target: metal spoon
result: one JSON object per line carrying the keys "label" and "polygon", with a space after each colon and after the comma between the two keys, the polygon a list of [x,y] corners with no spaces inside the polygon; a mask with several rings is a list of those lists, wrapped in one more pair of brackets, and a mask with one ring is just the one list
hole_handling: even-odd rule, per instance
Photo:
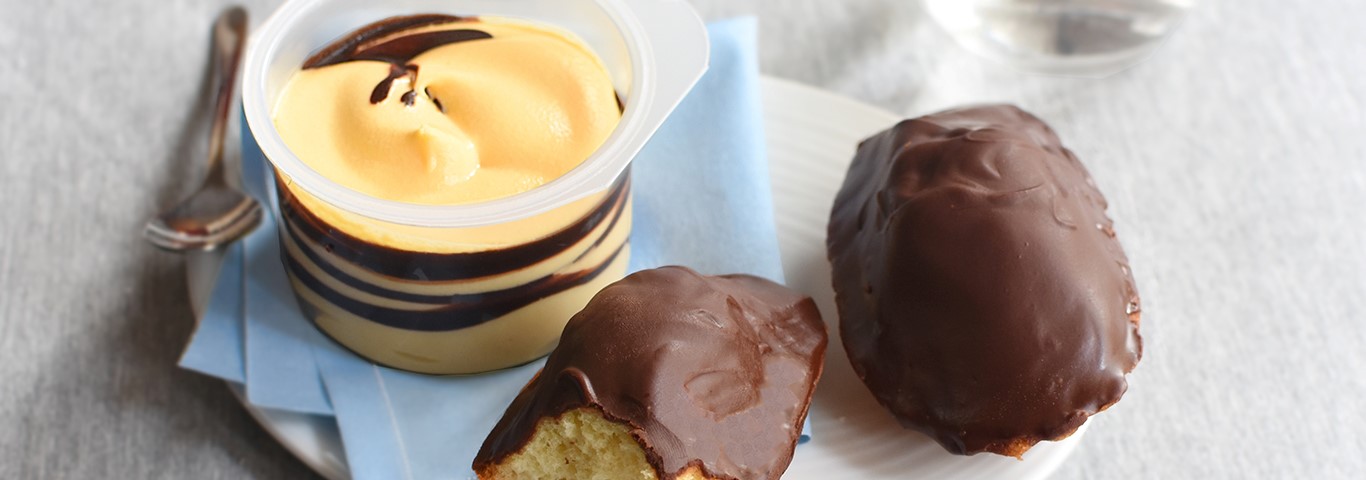
{"label": "metal spoon", "polygon": [[170,251],[211,250],[237,240],[258,226],[262,218],[262,207],[256,200],[228,184],[222,162],[224,138],[235,86],[237,70],[246,36],[247,13],[241,6],[234,6],[223,12],[215,21],[213,35],[213,51],[217,85],[216,98],[209,150],[209,173],[200,189],[175,206],[149,221],[144,232],[145,237],[156,246]]}

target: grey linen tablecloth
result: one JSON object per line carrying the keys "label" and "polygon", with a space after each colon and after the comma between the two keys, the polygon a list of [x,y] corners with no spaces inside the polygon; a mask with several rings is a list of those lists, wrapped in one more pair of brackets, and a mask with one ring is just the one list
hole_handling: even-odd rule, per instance
{"label": "grey linen tablecloth", "polygon": [[[708,19],[755,13],[761,18],[763,71],[819,86],[910,116],[964,102],[1013,101],[1047,119],[1085,162],[1106,193],[1144,298],[1145,354],[1123,402],[1095,419],[1089,435],[1055,478],[1358,478],[1366,468],[1366,133],[1366,3],[1350,0],[1305,3],[1274,0],[1202,2],[1183,27],[1150,61],[1103,81],[1028,75],[965,55],[908,0],[697,1]],[[226,2],[145,0],[85,2],[0,0],[0,461],[0,478],[302,478],[312,474],[254,423],[221,383],[174,367],[192,324],[181,257],[154,251],[138,237],[143,220],[188,192],[203,170],[207,25]],[[258,23],[278,1],[248,1]]]}

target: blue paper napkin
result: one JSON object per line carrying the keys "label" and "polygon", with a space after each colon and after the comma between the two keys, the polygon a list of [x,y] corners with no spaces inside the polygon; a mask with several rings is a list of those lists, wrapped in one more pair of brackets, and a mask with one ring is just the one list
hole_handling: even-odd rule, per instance
{"label": "blue paper napkin", "polygon": [[231,246],[226,250],[223,264],[200,323],[179,362],[179,366],[240,384],[245,382],[245,372],[243,348],[243,316],[245,312],[242,304],[244,281],[243,246],[239,243]]}
{"label": "blue paper napkin", "polygon": [[[543,362],[489,374],[464,377],[431,377],[374,366],[324,338],[299,313],[279,259],[275,223],[268,222],[245,241],[243,247],[230,250],[205,316],[180,364],[184,367],[245,384],[249,400],[255,405],[309,413],[336,413],[352,476],[357,479],[428,478],[470,478],[473,455],[510,401]],[[631,270],[675,264],[687,265],[705,273],[749,273],[781,281],[782,275],[769,190],[755,52],[755,22],[749,18],[714,23],[708,27],[713,49],[710,70],[640,154],[632,167],[634,200]],[[244,177],[251,193],[265,200],[270,194],[263,159],[253,140],[244,141]]]}

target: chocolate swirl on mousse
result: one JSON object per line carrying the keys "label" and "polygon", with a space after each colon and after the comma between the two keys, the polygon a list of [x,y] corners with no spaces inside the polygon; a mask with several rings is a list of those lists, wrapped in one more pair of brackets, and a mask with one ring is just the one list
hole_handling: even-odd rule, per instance
{"label": "chocolate swirl on mousse", "polygon": [[618,246],[603,263],[581,271],[553,274],[516,287],[488,292],[443,296],[420,295],[389,290],[353,276],[334,266],[332,262],[343,261],[373,273],[399,280],[430,282],[469,280],[514,272],[553,257],[585,240],[606,223],[602,233],[576,261],[604,246],[603,242],[625,215],[630,190],[629,169],[599,205],[578,221],[544,238],[507,248],[467,253],[431,253],[400,250],[363,240],[336,228],[309,212],[290,191],[277,181],[280,211],[285,222],[284,235],[298,245],[319,245],[331,258],[325,259],[309,248],[299,248],[306,259],[330,277],[360,291],[388,299],[434,305],[431,309],[407,310],[382,307],[350,297],[330,287],[308,271],[298,259],[287,256],[286,267],[298,281],[332,304],[360,317],[392,327],[418,331],[447,331],[470,327],[487,322],[539,300],[592,281],[622,254],[624,246]]}
{"label": "chocolate swirl on mousse", "polygon": [[[390,63],[390,72],[372,91],[370,98],[371,104],[377,104],[388,98],[393,82],[400,78],[409,77],[409,85],[416,85],[419,66],[411,63],[412,59],[431,49],[455,43],[494,38],[491,34],[481,30],[471,29],[443,30],[403,34],[408,30],[450,23],[475,21],[477,17],[466,17],[437,14],[416,15],[393,17],[367,26],[325,47],[306,60],[303,69],[314,69],[347,62],[365,60]],[[401,99],[405,105],[412,106],[416,98],[416,91],[410,90],[402,95]],[[439,109],[444,110],[437,99],[433,99]]]}
{"label": "chocolate swirl on mousse", "polygon": [[597,410],[609,421],[626,424],[645,451],[646,459],[660,479],[672,479],[691,467],[700,467],[708,478],[745,479],[778,479],[790,463],[815,386],[821,374],[828,335],[813,300],[775,283],[748,275],[704,276],[683,266],[641,271],[605,288],[567,324],[560,342],[541,371],[518,395],[485,441],[473,463],[480,472],[523,450],[534,436],[540,420],[585,407]]}

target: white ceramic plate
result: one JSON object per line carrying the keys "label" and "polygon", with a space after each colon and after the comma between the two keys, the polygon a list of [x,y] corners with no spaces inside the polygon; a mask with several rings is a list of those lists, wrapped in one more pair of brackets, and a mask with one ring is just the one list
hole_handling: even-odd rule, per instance
{"label": "white ceramic plate", "polygon": [[[814,439],[798,448],[785,480],[844,478],[877,479],[1041,479],[1047,477],[1070,455],[1085,432],[1086,426],[1063,442],[1043,442],[1028,452],[1023,460],[984,454],[971,457],[952,456],[927,437],[901,428],[890,414],[880,407],[855,376],[838,339],[829,268],[824,250],[827,215],[858,141],[893,125],[899,118],[889,112],[793,82],[767,77],[762,80],[764,115],[782,261],[790,287],[814,296],[832,332],[825,370],[811,412]],[[331,418],[257,408],[243,401],[253,416],[289,450],[323,476],[335,480],[349,478],[337,426]],[[211,254],[190,256],[188,274],[196,315],[202,311],[221,259]],[[230,385],[242,399],[240,386]]]}

